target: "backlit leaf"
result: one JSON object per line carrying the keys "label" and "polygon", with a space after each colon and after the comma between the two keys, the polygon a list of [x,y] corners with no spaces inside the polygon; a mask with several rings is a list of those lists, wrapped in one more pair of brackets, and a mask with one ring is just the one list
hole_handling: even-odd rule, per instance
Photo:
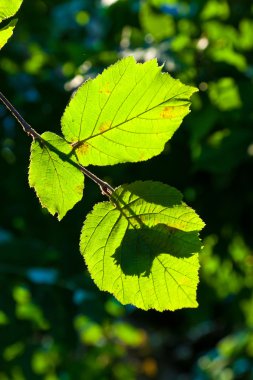
{"label": "backlit leaf", "polygon": [[43,207],[46,207],[51,214],[57,214],[59,220],[63,218],[67,211],[71,209],[77,202],[81,200],[83,194],[84,178],[80,170],[74,166],[75,160],[71,153],[71,147],[65,140],[53,133],[49,132],[45,132],[42,136],[43,142],[36,140],[32,143],[31,150],[31,154],[29,172],[29,185],[34,188],[38,197]]}
{"label": "backlit leaf", "polygon": [[19,9],[21,5],[23,0],[1,0],[0,5],[0,22],[15,15]]}
{"label": "backlit leaf", "polygon": [[111,66],[93,80],[88,80],[77,90],[66,109],[62,118],[62,131],[66,140],[72,143],[80,163],[85,166],[90,165],[106,165],[124,162],[134,162],[146,160],[161,153],[164,148],[164,144],[169,140],[182,121],[183,117],[189,112],[189,98],[197,90],[192,87],[183,85],[179,80],[175,80],[167,73],[160,72],[163,67],[159,67],[156,60],[149,61],[143,64],[137,63],[134,58],[130,56]]}
{"label": "backlit leaf", "polygon": [[203,228],[204,223],[192,209],[182,202],[182,196],[179,191],[167,185],[151,181],[143,182],[139,181],[129,185],[123,185],[116,189],[113,195],[113,202],[105,202],[97,204],[87,218],[82,229],[80,248],[92,277],[99,288],[110,292],[123,304],[132,304],[145,310],[152,308],[160,311],[167,310],[174,310],[186,307],[197,307],[196,294],[199,266],[198,253],[202,247],[197,232]]}
{"label": "backlit leaf", "polygon": [[[23,0],[1,0],[0,3],[0,22],[11,17],[15,15],[21,5]],[[6,26],[0,29],[0,50],[4,46],[13,33],[13,31],[17,22],[16,18],[15,20],[11,20]]]}
{"label": "backlit leaf", "polygon": [[10,37],[12,36],[13,32],[14,29],[17,22],[17,19],[13,19],[15,20],[10,21],[4,28],[0,29],[0,50],[4,46]]}

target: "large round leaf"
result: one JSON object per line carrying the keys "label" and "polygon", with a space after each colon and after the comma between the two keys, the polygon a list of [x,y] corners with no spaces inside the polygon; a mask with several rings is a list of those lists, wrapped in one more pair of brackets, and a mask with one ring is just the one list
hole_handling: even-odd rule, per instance
{"label": "large round leaf", "polygon": [[134,58],[130,56],[111,66],[93,80],[88,80],[77,90],[66,109],[62,118],[62,131],[66,140],[70,142],[75,150],[80,163],[85,166],[90,165],[106,165],[124,162],[136,162],[146,160],[161,153],[165,144],[172,136],[181,123],[183,118],[189,111],[189,98],[197,89],[183,84],[178,80],[173,79],[168,73],[163,73],[155,60],[151,60],[143,64],[137,63]]}
{"label": "large round leaf", "polygon": [[198,231],[202,229],[204,224],[197,214],[183,202],[181,194],[175,189],[162,183],[147,181],[124,185],[116,189],[113,195],[113,202],[98,203],[87,217],[82,230],[80,248],[92,277],[99,288],[111,292],[123,304],[131,304],[146,310],[152,308],[161,311],[169,309],[173,310],[185,307],[197,307],[196,294],[199,264],[197,255],[201,248],[201,243],[198,236]]}

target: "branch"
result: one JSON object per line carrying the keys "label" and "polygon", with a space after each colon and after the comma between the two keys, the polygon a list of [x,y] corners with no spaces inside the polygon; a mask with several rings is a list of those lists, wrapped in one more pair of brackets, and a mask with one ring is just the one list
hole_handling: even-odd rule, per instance
{"label": "branch", "polygon": [[[28,136],[32,136],[33,140],[38,139],[43,143],[43,139],[40,134],[39,134],[28,124],[14,107],[0,91],[0,100],[5,106],[12,114],[23,128],[24,132],[26,132]],[[114,190],[108,183],[102,180],[83,166],[75,163],[68,157],[68,162],[80,169],[83,173],[99,186],[102,193],[102,194],[107,196],[110,198]],[[53,150],[57,152],[59,156],[63,154],[55,148]],[[49,144],[47,143],[47,145],[51,145]]]}
{"label": "branch", "polygon": [[0,91],[0,99],[2,102],[6,107],[12,114],[16,119],[22,127],[24,131],[34,139],[40,139],[41,141],[41,136],[27,123],[19,113],[12,105],[2,93]]}
{"label": "branch", "polygon": [[114,188],[111,186],[106,182],[102,180],[94,174],[84,167],[79,164],[80,165],[78,165],[81,171],[86,175],[94,182],[99,186],[102,193],[102,194],[107,196],[110,198],[113,192],[114,192]]}

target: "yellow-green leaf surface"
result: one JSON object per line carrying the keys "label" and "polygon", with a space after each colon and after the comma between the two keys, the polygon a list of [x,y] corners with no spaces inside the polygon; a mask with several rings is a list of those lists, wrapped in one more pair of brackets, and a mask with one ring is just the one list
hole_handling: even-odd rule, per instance
{"label": "yellow-green leaf surface", "polygon": [[120,186],[113,194],[113,202],[98,203],[87,217],[82,230],[80,248],[92,277],[99,288],[114,294],[117,299],[124,304],[132,304],[142,309],[147,310],[152,308],[160,311],[167,310],[174,310],[187,307],[192,308],[197,307],[196,294],[199,264],[198,253],[201,249],[201,243],[197,233],[203,228],[204,223],[194,211],[182,201],[182,194],[175,189],[162,183],[149,181],[145,182],[138,181],[132,184]]}
{"label": "yellow-green leaf surface", "polygon": [[1,0],[0,3],[0,22],[1,22],[6,19],[11,17],[16,14],[19,9],[21,5],[23,0]]}
{"label": "yellow-green leaf surface", "polygon": [[17,22],[17,19],[13,19],[15,20],[10,21],[4,28],[0,29],[0,49],[4,46],[10,37],[12,36],[13,32],[14,29]]}
{"label": "yellow-green leaf surface", "polygon": [[63,139],[54,133],[46,132],[42,136],[43,142],[36,140],[32,143],[31,150],[31,154],[29,172],[29,185],[34,188],[38,197],[43,207],[46,207],[51,214],[57,214],[59,220],[63,218],[67,211],[71,209],[82,198],[84,185],[84,176],[74,164],[77,162],[71,153],[71,146]]}
{"label": "yellow-green leaf surface", "polygon": [[[23,0],[0,0],[0,22],[11,17],[15,15],[21,5]],[[0,50],[4,46],[13,33],[13,31],[17,22],[17,18],[8,23],[9,24],[0,29]]]}
{"label": "yellow-green leaf surface", "polygon": [[178,80],[173,79],[168,73],[161,73],[162,67],[159,67],[156,60],[152,60],[143,64],[137,63],[134,58],[130,56],[121,60],[104,71],[94,79],[86,81],[75,93],[64,113],[62,119],[62,131],[66,140],[74,144],[76,153],[80,163],[85,166],[90,165],[110,165],[123,162],[134,162],[146,160],[161,153],[165,144],[172,136],[181,123],[183,118],[189,111],[189,98],[197,89],[184,85]]}

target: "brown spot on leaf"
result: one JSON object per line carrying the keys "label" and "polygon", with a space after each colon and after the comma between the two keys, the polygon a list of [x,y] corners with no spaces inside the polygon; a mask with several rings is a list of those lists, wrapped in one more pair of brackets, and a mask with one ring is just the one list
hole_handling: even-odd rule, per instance
{"label": "brown spot on leaf", "polygon": [[173,117],[174,109],[174,107],[172,106],[168,106],[164,107],[160,115],[162,117],[160,118],[171,119]]}
{"label": "brown spot on leaf", "polygon": [[83,192],[83,185],[77,185],[75,189],[75,192],[79,194],[82,194]]}
{"label": "brown spot on leaf", "polygon": [[185,111],[185,107],[183,106],[165,106],[160,114],[160,117],[163,118],[168,119],[172,119],[172,118],[181,116],[184,112]]}
{"label": "brown spot on leaf", "polygon": [[110,83],[108,82],[106,83],[105,83],[103,87],[98,91],[100,92],[98,93],[107,95],[111,94],[110,85]]}
{"label": "brown spot on leaf", "polygon": [[89,144],[88,143],[84,143],[82,144],[79,146],[78,146],[76,150],[77,150],[77,154],[84,155],[86,154],[89,148]]}
{"label": "brown spot on leaf", "polygon": [[141,161],[146,160],[146,153],[144,152],[143,151],[140,155],[139,160]]}
{"label": "brown spot on leaf", "polygon": [[99,130],[101,133],[106,131],[110,129],[111,127],[111,123],[112,125],[111,121],[107,121],[102,123],[101,124],[99,128]]}

